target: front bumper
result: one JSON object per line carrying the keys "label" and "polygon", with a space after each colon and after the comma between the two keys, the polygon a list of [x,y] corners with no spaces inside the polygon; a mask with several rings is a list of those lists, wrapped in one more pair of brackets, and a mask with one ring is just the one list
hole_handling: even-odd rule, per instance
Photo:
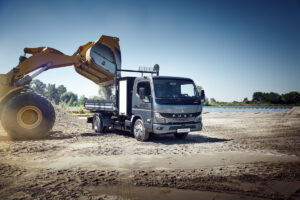
{"label": "front bumper", "polygon": [[161,134],[176,133],[178,128],[179,129],[190,128],[190,131],[201,131],[202,129],[202,122],[199,122],[195,123],[191,123],[173,124],[153,124],[152,131],[155,134]]}

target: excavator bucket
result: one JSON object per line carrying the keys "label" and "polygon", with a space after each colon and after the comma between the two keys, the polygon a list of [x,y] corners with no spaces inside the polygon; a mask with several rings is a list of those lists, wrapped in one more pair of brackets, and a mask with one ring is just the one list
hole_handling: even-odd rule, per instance
{"label": "excavator bucket", "polygon": [[106,36],[102,35],[101,38],[94,42],[92,42],[80,47],[78,51],[79,51],[81,58],[84,62],[79,66],[75,66],[75,70],[80,74],[91,80],[97,84],[102,85],[108,85],[114,82],[116,76],[119,76],[121,67],[121,55],[119,43],[119,38],[115,37]]}

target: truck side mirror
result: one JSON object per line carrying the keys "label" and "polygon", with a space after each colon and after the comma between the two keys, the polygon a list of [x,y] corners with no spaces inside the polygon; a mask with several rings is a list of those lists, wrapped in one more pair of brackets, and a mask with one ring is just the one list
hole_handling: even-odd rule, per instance
{"label": "truck side mirror", "polygon": [[203,101],[205,98],[205,91],[203,90],[201,90],[201,92],[200,96]]}
{"label": "truck side mirror", "polygon": [[141,87],[140,89],[139,87],[139,95],[141,99],[145,99],[145,97],[146,93],[145,88]]}

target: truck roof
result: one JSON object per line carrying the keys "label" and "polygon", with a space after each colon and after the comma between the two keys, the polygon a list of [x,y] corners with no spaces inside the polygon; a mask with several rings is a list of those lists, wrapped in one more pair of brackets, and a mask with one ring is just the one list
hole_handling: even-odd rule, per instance
{"label": "truck roof", "polygon": [[[180,77],[168,76],[148,76],[148,78],[157,79],[171,79],[184,80],[193,81],[192,79],[184,77]],[[127,76],[125,77],[121,77],[120,80],[130,79],[133,80],[137,78],[138,79],[143,79],[147,77],[139,77]]]}
{"label": "truck roof", "polygon": [[188,80],[192,81],[192,79],[184,77],[180,77],[166,76],[154,76],[151,78],[156,79],[177,79],[184,80]]}

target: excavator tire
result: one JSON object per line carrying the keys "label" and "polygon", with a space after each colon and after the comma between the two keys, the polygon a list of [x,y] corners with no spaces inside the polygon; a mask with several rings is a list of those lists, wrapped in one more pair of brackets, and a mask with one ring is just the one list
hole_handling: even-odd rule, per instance
{"label": "excavator tire", "polygon": [[54,124],[55,120],[55,112],[53,107],[51,103],[43,97],[37,94],[32,92],[26,93],[21,93],[15,96],[7,102],[2,111],[1,118],[2,125],[10,137],[15,140],[38,139],[44,138],[49,135],[49,132],[52,128]]}

